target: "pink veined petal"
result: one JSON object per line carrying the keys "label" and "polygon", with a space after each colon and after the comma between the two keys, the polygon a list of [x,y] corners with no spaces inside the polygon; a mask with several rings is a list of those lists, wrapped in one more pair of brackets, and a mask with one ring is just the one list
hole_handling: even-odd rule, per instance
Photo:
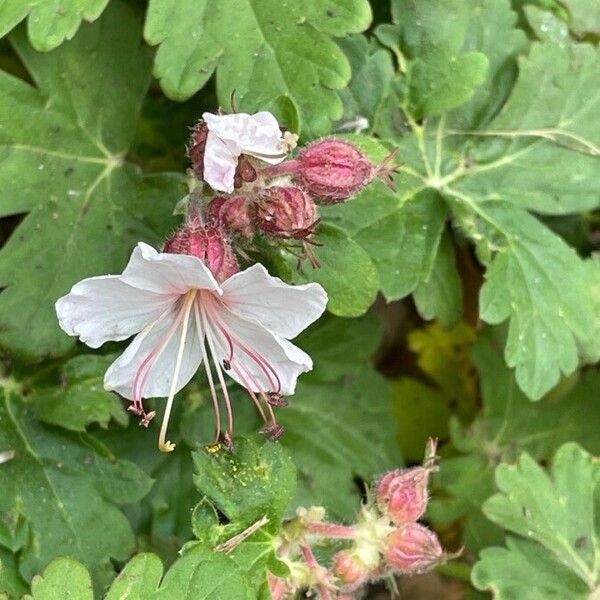
{"label": "pink veined petal", "polygon": [[109,275],[85,279],[75,285],[68,294],[59,299],[55,306],[61,328],[69,335],[77,336],[90,347],[97,348],[108,341],[119,341],[125,339],[138,332],[165,312],[173,302],[172,296],[137,289],[121,281],[120,276]]}
{"label": "pink veined petal", "polygon": [[179,254],[162,253],[157,251],[147,244],[140,242],[134,250],[128,264],[121,276],[121,280],[131,286],[139,289],[162,294],[169,294],[175,296],[181,295],[192,289],[205,289],[221,293],[219,285],[210,271],[198,257]]}
{"label": "pink veined petal", "polygon": [[[133,387],[137,375],[147,373],[143,379],[145,383],[141,392],[142,398],[161,397],[168,397],[173,377],[178,350],[182,334],[182,319],[176,320],[180,312],[176,307],[152,326],[147,328],[136,336],[120,357],[113,362],[105,374],[104,383],[106,389],[117,392],[126,399],[133,399]],[[176,390],[181,390],[191,379],[201,364],[202,354],[200,343],[194,320],[189,321],[180,374]],[[165,345],[160,343],[167,340],[169,334],[173,334]],[[164,349],[159,354],[160,348],[164,345]]]}
{"label": "pink veined petal", "polygon": [[252,115],[241,113],[226,115],[214,115],[210,113],[204,113],[203,118],[207,125],[210,132],[227,142],[233,142],[239,150],[237,154],[241,153],[257,157],[271,164],[277,164],[286,157],[281,145],[282,136],[277,119],[270,113],[264,111]]}
{"label": "pink veined petal", "polygon": [[[210,325],[210,334],[213,338],[218,355],[216,359],[220,361],[229,360],[232,366],[226,373],[246,388],[244,380],[237,375],[235,366],[241,366],[244,372],[251,375],[245,379],[255,380],[259,385],[252,388],[252,392],[269,391],[279,391],[284,395],[290,395],[294,393],[298,375],[312,369],[312,361],[308,355],[285,339],[271,332],[257,322],[235,314],[217,301],[204,306]],[[233,346],[233,358],[230,354]]]}
{"label": "pink veined petal", "polygon": [[230,193],[234,192],[234,178],[240,152],[234,143],[224,141],[213,133],[209,131],[206,141],[204,160],[203,178],[214,190]]}
{"label": "pink veined petal", "polygon": [[319,284],[313,283],[295,286],[287,284],[280,279],[269,274],[263,265],[257,263],[245,270],[235,274],[222,284],[223,294],[223,302],[234,312],[243,317],[256,320],[267,329],[282,337],[290,339],[295,337],[323,314],[327,301],[327,294]]}

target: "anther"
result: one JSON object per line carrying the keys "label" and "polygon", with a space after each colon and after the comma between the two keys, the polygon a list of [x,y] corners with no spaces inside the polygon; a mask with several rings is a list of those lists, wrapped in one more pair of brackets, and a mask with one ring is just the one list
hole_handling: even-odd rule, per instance
{"label": "anther", "polygon": [[283,397],[281,393],[273,392],[268,392],[266,400],[270,405],[278,407],[284,407],[288,405],[288,401]]}

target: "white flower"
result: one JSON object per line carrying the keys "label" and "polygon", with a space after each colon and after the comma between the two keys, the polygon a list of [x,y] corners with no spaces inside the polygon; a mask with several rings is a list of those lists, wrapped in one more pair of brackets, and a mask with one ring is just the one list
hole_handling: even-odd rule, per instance
{"label": "white flower", "polygon": [[206,112],[202,117],[208,129],[204,157],[203,179],[215,190],[230,193],[234,192],[234,178],[239,156],[243,154],[258,158],[270,164],[277,164],[285,158],[290,146],[289,134],[283,137],[277,119],[269,112],[259,112],[253,115],[244,113],[217,115]]}
{"label": "white flower", "polygon": [[105,376],[105,387],[133,401],[131,410],[142,417],[142,424],[147,425],[153,414],[144,413],[143,398],[168,397],[158,445],[162,451],[171,451],[175,445],[166,440],[166,431],[174,395],[188,383],[203,362],[217,416],[217,442],[220,435],[220,412],[214,374],[221,389],[229,420],[226,441],[230,443],[233,433],[232,409],[224,377],[224,372],[247,389],[267,423],[266,431],[275,437],[282,431],[273,414],[272,405],[281,403],[281,396],[293,393],[299,374],[313,368],[310,357],[287,340],[297,335],[323,313],[327,300],[326,292],[317,284],[291,286],[270,275],[262,265],[256,264],[219,284],[204,263],[194,256],[160,253],[144,243],[139,243],[122,274],[88,278],[76,284],[67,295],[57,300],[56,309],[61,327],[70,335],[76,336],[94,349],[110,340],[119,341],[137,334],[125,351],[108,369]]}

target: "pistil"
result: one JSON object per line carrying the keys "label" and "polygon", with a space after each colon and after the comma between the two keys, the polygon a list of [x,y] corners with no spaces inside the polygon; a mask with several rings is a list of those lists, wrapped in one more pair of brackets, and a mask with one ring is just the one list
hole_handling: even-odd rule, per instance
{"label": "pistil", "polygon": [[182,364],[186,340],[188,331],[189,319],[192,307],[197,294],[197,290],[192,290],[186,294],[183,309],[183,321],[182,330],[175,367],[170,390],[161,427],[159,438],[159,449],[163,452],[172,452],[176,445],[166,439],[167,429],[174,398],[176,392]]}

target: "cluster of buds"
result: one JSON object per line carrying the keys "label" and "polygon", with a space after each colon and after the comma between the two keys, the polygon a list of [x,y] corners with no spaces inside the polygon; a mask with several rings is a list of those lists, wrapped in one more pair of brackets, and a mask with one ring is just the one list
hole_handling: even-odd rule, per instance
{"label": "cluster of buds", "polygon": [[[435,533],[417,521],[422,517],[427,507],[429,474],[436,469],[435,440],[429,440],[423,466],[389,472],[382,476],[371,491],[369,502],[362,507],[356,523],[347,525],[324,522],[325,511],[320,507],[298,510],[296,518],[286,523],[279,540],[278,557],[289,566],[289,577],[269,576],[269,586],[274,600],[292,599],[302,590],[308,590],[322,600],[355,598],[365,584],[397,575],[409,576],[426,572],[447,559]],[[333,556],[330,567],[321,566],[316,560],[313,547],[333,544],[340,546]]]}
{"label": "cluster of buds", "polygon": [[205,221],[208,226],[218,229],[241,256],[246,257],[255,247],[255,240],[259,238],[295,254],[301,263],[306,258],[315,269],[320,264],[312,247],[320,245],[314,238],[319,224],[318,206],[346,202],[377,177],[392,185],[393,168],[387,167],[394,154],[377,166],[358,147],[346,140],[330,138],[317,141],[298,151],[297,157],[287,158],[297,144],[297,136],[280,128],[272,114],[263,112],[251,115],[242,113],[226,114],[204,113],[203,118],[193,127],[188,150],[194,176],[212,188],[216,195],[205,195]]}

